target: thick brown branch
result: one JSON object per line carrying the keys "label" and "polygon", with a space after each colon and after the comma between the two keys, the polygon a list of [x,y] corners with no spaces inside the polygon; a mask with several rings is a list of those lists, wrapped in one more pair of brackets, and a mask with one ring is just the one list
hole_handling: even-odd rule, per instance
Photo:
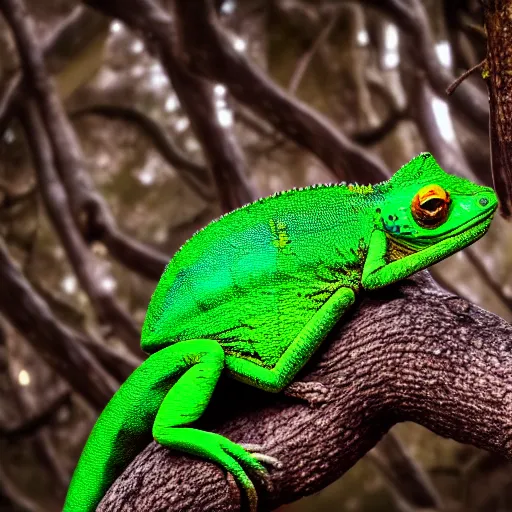
{"label": "thick brown branch", "polygon": [[55,86],[45,67],[41,47],[34,38],[33,23],[25,9],[22,0],[0,0],[0,8],[12,28],[22,63],[27,87],[36,100],[41,113],[41,117],[51,144],[55,165],[69,197],[72,213],[75,221],[90,242],[93,238],[103,241],[115,258],[128,267],[150,278],[157,279],[169,258],[152,248],[132,239],[120,231],[103,197],[96,191],[91,178],[84,166],[84,159],[79,142],[57,94]]}
{"label": "thick brown branch", "polygon": [[491,119],[490,124],[491,154],[492,170],[495,188],[499,198],[501,213],[508,218],[512,213],[512,125],[511,121],[512,111],[512,72],[511,68],[512,54],[512,21],[510,13],[510,2],[506,0],[489,0],[484,2],[484,18],[487,35],[486,79],[488,87]]}
{"label": "thick brown branch", "polygon": [[[228,379],[221,380],[206,414],[198,423],[198,427],[219,432],[238,442],[264,444],[267,453],[281,460],[282,468],[270,468],[269,487],[258,484],[262,510],[270,510],[321,489],[339,477],[373,447],[393,424],[402,421],[414,421],[441,435],[512,458],[512,327],[502,319],[438,288],[424,272],[415,278],[370,294],[336,327],[298,379],[322,384],[328,391],[326,403],[318,408],[282,395],[267,394]],[[152,443],[113,485],[100,505],[98,512],[113,512],[124,508],[144,512],[157,508],[194,511],[239,511],[239,495],[226,481],[226,476],[215,465],[175,453]]]}
{"label": "thick brown branch", "polygon": [[218,119],[218,109],[215,104],[212,84],[205,80],[189,73],[185,67],[176,59],[170,45],[172,39],[168,38],[164,41],[159,41],[158,50],[164,67],[170,79],[181,104],[186,111],[196,135],[202,146],[213,175],[222,210],[226,212],[237,208],[256,199],[258,195],[248,180],[245,157],[231,126],[222,126]]}
{"label": "thick brown branch", "polygon": [[41,358],[45,361],[96,409],[102,409],[110,398],[117,387],[116,382],[108,375],[84,347],[76,339],[76,335],[57,320],[46,304],[25,279],[18,268],[9,255],[3,241],[0,241],[0,281],[2,285],[2,292],[0,296],[0,310],[13,326],[34,346]]}

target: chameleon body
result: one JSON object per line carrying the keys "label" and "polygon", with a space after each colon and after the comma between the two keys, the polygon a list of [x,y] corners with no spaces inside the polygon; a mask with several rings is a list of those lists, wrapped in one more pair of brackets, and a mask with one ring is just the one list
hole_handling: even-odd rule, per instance
{"label": "chameleon body", "polygon": [[241,381],[273,393],[287,386],[362,290],[382,287],[417,272],[464,248],[486,233],[498,203],[493,190],[443,172],[429,153],[421,154],[396,172],[392,179],[374,186],[320,185],[284,192],[253,202],[214,221],[187,241],[168,264],[151,299],[142,331],[141,346],[150,356],[119,389],[100,416],[88,440],[74,474],[64,507],[65,512],[93,512],[113,481],[152,437],[164,446],[208,459],[233,474],[246,496],[250,510],[257,510],[257,494],[248,473],[265,470],[257,457],[223,436],[188,426],[203,414],[222,371]]}

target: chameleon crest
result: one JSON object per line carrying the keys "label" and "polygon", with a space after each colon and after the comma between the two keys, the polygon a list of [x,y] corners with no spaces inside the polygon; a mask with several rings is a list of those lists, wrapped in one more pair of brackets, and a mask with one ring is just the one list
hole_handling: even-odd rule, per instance
{"label": "chameleon crest", "polygon": [[427,152],[402,167],[390,180],[373,186],[329,184],[287,191],[259,200],[221,217],[201,230],[182,246],[167,266],[152,297],[142,330],[141,347],[151,355],[124,383],[98,419],[75,470],[64,508],[66,512],[93,512],[109,486],[147,440],[148,434],[164,446],[206,458],[231,472],[244,491],[249,510],[256,511],[257,493],[248,473],[265,470],[257,457],[223,436],[189,427],[203,413],[222,371],[239,380],[268,391],[278,392],[288,385],[362,290],[383,287],[437,262],[479,239],[488,229],[498,202],[493,190],[444,172]]}

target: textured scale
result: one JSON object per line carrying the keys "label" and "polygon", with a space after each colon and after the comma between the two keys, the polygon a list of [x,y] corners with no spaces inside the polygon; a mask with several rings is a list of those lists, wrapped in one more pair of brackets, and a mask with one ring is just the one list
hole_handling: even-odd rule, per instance
{"label": "textured scale", "polygon": [[[215,221],[192,237],[169,263],[153,295],[142,333],[142,348],[149,353],[167,344],[194,337],[217,339],[227,353],[239,353],[259,361],[267,367],[272,367],[305,324],[339,287],[359,288],[362,269],[361,249],[367,245],[373,219],[367,212],[382,200],[376,193],[369,201],[367,196],[352,192],[347,186],[329,185],[285,192],[243,207]],[[313,217],[311,213],[318,204],[324,205]]]}
{"label": "textured scale", "polygon": [[232,475],[244,491],[245,503],[251,512],[257,509],[257,492],[248,474],[265,470],[257,458],[224,436],[192,428],[206,408],[221,372],[266,391],[278,392],[288,385],[363,289],[379,288],[406,277],[437,262],[474,242],[486,233],[498,203],[493,190],[445,173],[427,152],[402,167],[390,180],[377,185],[339,184],[319,185],[273,194],[223,216],[202,229],[183,245],[167,266],[152,297],[142,330],[141,347],[151,355],[125,382],[106,407],[93,428],[73,476],[64,507],[64,512],[93,512],[113,481],[152,437],[163,446],[195,455],[217,464]]}

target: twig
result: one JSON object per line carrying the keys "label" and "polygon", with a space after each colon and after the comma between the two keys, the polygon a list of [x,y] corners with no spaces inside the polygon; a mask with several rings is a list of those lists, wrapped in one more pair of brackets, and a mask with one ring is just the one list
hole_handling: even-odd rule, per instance
{"label": "twig", "polygon": [[486,61],[485,57],[482,61],[467,70],[463,73],[451,84],[446,88],[446,94],[451,95],[461,83],[473,73],[479,70],[484,66]]}
{"label": "twig", "polygon": [[11,324],[34,346],[41,357],[46,362],[95,408],[101,410],[117,388],[117,384],[101,367],[98,363],[81,344],[76,342],[75,334],[57,320],[47,305],[28,283],[8,254],[4,243],[0,240],[0,282],[2,282],[2,292],[0,296],[0,310]]}
{"label": "twig", "polygon": [[208,169],[204,166],[196,163],[188,158],[159,124],[144,113],[134,108],[120,105],[96,104],[77,109],[70,113],[72,120],[88,115],[97,115],[111,119],[118,118],[135,125],[147,135],[167,162],[176,169],[185,183],[200,197],[207,202],[213,201],[211,177]]}
{"label": "twig", "polygon": [[339,18],[339,10],[337,10],[330,18],[329,22],[327,24],[320,32],[309,49],[302,55],[297,64],[290,80],[288,87],[288,92],[294,95],[313,57],[321,46],[325,43],[336,24]]}
{"label": "twig", "polygon": [[4,437],[11,441],[14,441],[26,436],[34,435],[42,427],[48,424],[62,406],[70,404],[70,391],[65,391],[60,393],[54,398],[43,408],[22,422],[15,426],[11,427],[5,427],[0,425],[0,437]]}

